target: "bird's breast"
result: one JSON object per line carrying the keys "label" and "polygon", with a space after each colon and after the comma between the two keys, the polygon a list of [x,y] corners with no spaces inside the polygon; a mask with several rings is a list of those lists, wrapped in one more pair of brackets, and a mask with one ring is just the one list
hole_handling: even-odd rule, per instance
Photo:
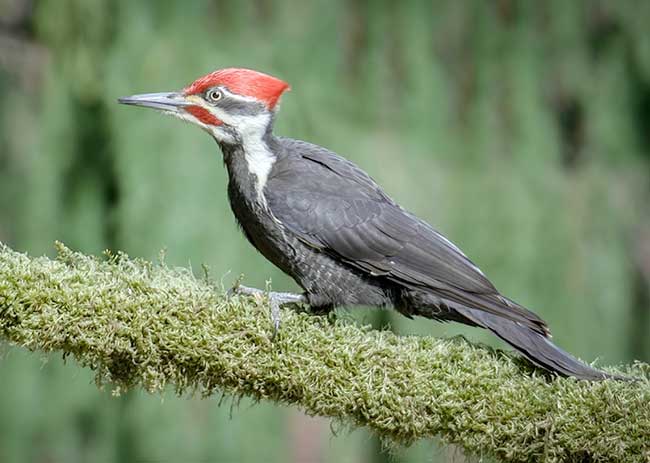
{"label": "bird's breast", "polygon": [[275,219],[269,209],[264,196],[264,189],[258,190],[258,179],[250,172],[247,176],[240,178],[231,178],[229,183],[228,190],[229,201],[234,215],[245,236],[254,247],[275,265],[287,273],[291,273],[292,258],[295,254],[295,249],[292,244],[293,240],[288,237],[281,223]]}

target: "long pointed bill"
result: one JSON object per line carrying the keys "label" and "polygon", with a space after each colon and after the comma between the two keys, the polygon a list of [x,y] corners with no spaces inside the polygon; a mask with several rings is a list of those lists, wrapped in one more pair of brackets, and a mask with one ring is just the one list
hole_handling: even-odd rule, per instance
{"label": "long pointed bill", "polygon": [[158,93],[142,94],[119,98],[117,102],[124,104],[152,108],[165,111],[178,112],[180,108],[189,104],[182,94],[174,92],[164,92]]}

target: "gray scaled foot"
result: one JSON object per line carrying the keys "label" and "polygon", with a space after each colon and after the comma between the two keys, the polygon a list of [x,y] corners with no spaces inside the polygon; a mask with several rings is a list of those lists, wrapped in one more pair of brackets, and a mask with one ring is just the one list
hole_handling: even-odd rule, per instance
{"label": "gray scaled foot", "polygon": [[268,292],[260,289],[248,287],[242,285],[238,285],[231,289],[231,292],[236,294],[254,296],[258,295],[268,297],[271,308],[271,317],[273,322],[274,328],[272,339],[275,338],[279,329],[280,321],[280,308],[283,306],[307,303],[307,299],[303,294],[299,294],[286,292],[276,292],[272,291]]}

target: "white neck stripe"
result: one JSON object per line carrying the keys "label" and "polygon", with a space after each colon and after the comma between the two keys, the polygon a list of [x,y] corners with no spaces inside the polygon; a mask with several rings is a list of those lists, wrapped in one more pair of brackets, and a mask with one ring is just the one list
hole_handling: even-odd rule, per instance
{"label": "white neck stripe", "polygon": [[276,159],[275,155],[271,152],[264,139],[270,120],[270,114],[261,114],[257,116],[236,116],[241,119],[236,125],[240,127],[240,132],[242,139],[242,145],[249,172],[253,174],[257,177],[256,187],[258,198],[263,203],[265,203],[263,192],[265,186],[270,172]]}

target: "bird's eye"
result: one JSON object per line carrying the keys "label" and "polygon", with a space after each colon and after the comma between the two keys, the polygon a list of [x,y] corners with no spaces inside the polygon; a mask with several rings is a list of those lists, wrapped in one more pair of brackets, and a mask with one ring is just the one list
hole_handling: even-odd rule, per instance
{"label": "bird's eye", "polygon": [[220,100],[222,96],[222,92],[216,89],[212,89],[214,90],[210,90],[207,94],[207,99],[211,102],[216,102]]}

